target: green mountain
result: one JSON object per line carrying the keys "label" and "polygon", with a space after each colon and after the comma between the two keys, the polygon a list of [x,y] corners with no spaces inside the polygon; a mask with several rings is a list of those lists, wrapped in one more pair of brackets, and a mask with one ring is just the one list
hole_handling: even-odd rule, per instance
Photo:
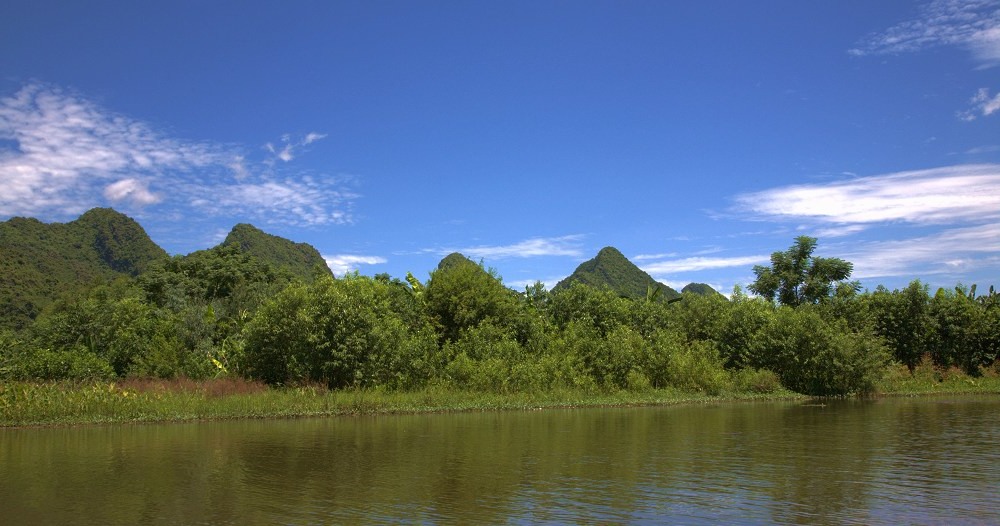
{"label": "green mountain", "polygon": [[296,243],[281,237],[268,234],[249,224],[236,224],[223,242],[221,246],[237,245],[241,251],[266,263],[277,269],[286,269],[295,276],[307,281],[313,281],[317,267],[323,272],[331,273],[324,259],[314,246],[304,243]]}
{"label": "green mountain", "polygon": [[459,265],[470,264],[478,267],[477,263],[458,252],[453,252],[442,259],[437,266],[438,270],[452,268]]}
{"label": "green mountain", "polygon": [[708,284],[700,283],[691,283],[682,288],[681,293],[685,294],[689,293],[707,296],[722,295]]}
{"label": "green mountain", "polygon": [[128,216],[107,208],[94,208],[69,223],[43,223],[35,219],[19,217],[0,223],[0,327],[21,328],[30,323],[44,307],[64,293],[80,290],[100,281],[109,280],[122,275],[137,276],[153,262],[167,257],[166,252],[152,241],[142,227]]}
{"label": "green mountain", "polygon": [[607,287],[621,296],[637,299],[646,298],[650,286],[660,289],[659,298],[664,301],[680,297],[680,293],[668,286],[656,281],[648,274],[631,262],[619,251],[613,247],[605,247],[598,253],[596,257],[583,263],[568,277],[558,283],[552,290],[556,291],[566,287],[575,282],[595,287]]}

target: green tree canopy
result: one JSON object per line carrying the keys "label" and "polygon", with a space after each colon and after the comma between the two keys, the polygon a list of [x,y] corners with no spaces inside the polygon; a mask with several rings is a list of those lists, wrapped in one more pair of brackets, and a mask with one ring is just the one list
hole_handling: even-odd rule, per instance
{"label": "green tree canopy", "polygon": [[457,341],[462,331],[476,326],[489,318],[501,326],[510,326],[516,316],[518,304],[517,294],[504,286],[499,276],[492,270],[486,270],[482,265],[469,260],[460,254],[454,253],[443,259],[426,284],[423,296],[427,310],[438,326],[442,337],[442,341]]}
{"label": "green tree canopy", "polygon": [[817,245],[817,239],[809,236],[799,236],[787,251],[771,253],[771,266],[756,265],[753,270],[757,278],[755,282],[748,287],[751,291],[763,297],[773,300],[776,296],[781,304],[792,306],[811,303],[817,303],[830,296],[834,289],[834,283],[847,280],[853,269],[853,264],[838,258],[825,258],[812,255]]}

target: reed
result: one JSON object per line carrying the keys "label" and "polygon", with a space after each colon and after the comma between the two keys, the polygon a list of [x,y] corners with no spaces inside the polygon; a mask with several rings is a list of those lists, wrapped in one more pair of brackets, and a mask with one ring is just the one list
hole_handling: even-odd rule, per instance
{"label": "reed", "polygon": [[[174,422],[204,420],[470,411],[511,410],[614,406],[640,406],[749,400],[803,399],[807,397],[779,388],[760,393],[756,376],[749,381],[732,383],[735,387],[715,395],[676,389],[641,388],[624,390],[563,389],[503,393],[465,390],[445,385],[434,385],[413,391],[373,390],[330,390],[318,385],[272,388],[261,383],[235,378],[198,381],[187,379],[130,379],[114,382],[17,382],[0,384],[0,427],[140,422]],[[878,395],[979,394],[1000,394],[1000,367],[983,368],[975,378],[955,368],[938,368],[926,359],[911,372],[904,366],[892,367],[878,386]]]}
{"label": "reed", "polygon": [[935,365],[929,356],[925,355],[912,371],[902,365],[891,367],[878,387],[879,394],[888,395],[966,394],[1000,394],[1000,363],[996,363],[989,367],[980,367],[978,376],[972,376],[956,367],[940,367]]}
{"label": "reed", "polygon": [[786,391],[778,391],[765,395],[748,392],[714,395],[676,390],[608,391],[564,389],[542,392],[501,393],[459,390],[451,387],[435,386],[413,391],[353,390],[330,390],[315,386],[275,388],[241,380],[215,380],[199,382],[179,378],[175,380],[128,380],[120,382],[89,382],[11,383],[0,386],[0,427],[139,422],[159,422],[227,419],[441,412],[452,411],[525,410],[551,408],[654,405],[708,402],[730,400],[796,398],[802,396]]}

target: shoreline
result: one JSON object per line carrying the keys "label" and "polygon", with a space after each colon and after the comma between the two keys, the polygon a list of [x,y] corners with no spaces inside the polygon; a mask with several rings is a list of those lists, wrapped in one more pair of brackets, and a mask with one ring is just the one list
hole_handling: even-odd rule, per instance
{"label": "shoreline", "polygon": [[[0,429],[15,429],[151,423],[186,423],[234,420],[428,414],[461,412],[517,411],[628,407],[646,407],[732,403],[825,400],[784,390],[767,393],[725,392],[714,395],[670,389],[607,392],[578,390],[563,390],[534,393],[527,392],[497,393],[466,391],[451,388],[431,387],[416,391],[370,391],[360,390],[330,391],[316,387],[262,388],[250,393],[214,394],[201,384],[190,382],[194,386],[172,391],[166,388],[130,389],[127,384],[100,382],[78,384],[25,382],[0,386]],[[913,379],[869,395],[846,399],[866,399],[1000,394],[1000,378],[964,379],[957,381],[928,383]]]}

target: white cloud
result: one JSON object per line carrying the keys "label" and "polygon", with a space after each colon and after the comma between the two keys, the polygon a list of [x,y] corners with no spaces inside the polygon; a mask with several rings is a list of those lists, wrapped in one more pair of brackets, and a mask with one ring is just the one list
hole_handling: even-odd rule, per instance
{"label": "white cloud", "polygon": [[273,143],[267,143],[264,148],[276,158],[286,163],[292,161],[296,155],[296,150],[326,137],[326,134],[322,134],[315,132],[310,132],[303,138],[297,141],[291,141],[291,134],[283,134],[280,142],[284,145],[276,147]]}
{"label": "white cloud", "polygon": [[650,260],[663,259],[677,256],[677,253],[660,253],[656,254],[645,254],[637,255],[632,258],[633,261],[643,261]]}
{"label": "white cloud", "polygon": [[307,145],[319,140],[324,138],[328,135],[314,132],[310,132],[305,137],[302,142],[303,145]]}
{"label": "white cloud", "polygon": [[755,265],[769,262],[770,255],[752,255],[750,256],[722,257],[692,257],[662,261],[643,265],[641,269],[652,275],[667,275],[675,273],[679,273],[724,268]]}
{"label": "white cloud", "polygon": [[385,258],[377,256],[353,255],[349,254],[342,254],[338,255],[324,255],[323,257],[331,271],[336,275],[342,276],[347,273],[358,270],[361,265],[370,265],[383,264],[387,262]]}
{"label": "white cloud", "polygon": [[882,175],[823,184],[787,186],[735,197],[739,209],[774,219],[810,219],[824,223],[843,225],[896,222],[900,221],[919,224],[946,223],[1000,219],[1000,165],[992,164],[963,165]]}
{"label": "white cloud", "polygon": [[1000,145],[987,145],[985,146],[975,147],[965,151],[964,153],[968,155],[978,155],[996,152],[1000,151]]}
{"label": "white cloud", "polygon": [[[155,206],[158,216],[192,222],[191,204],[212,215],[295,225],[323,225],[351,223],[351,203],[360,196],[351,191],[346,177],[308,177],[289,168],[277,172],[270,161],[251,163],[233,146],[168,137],[144,123],[106,110],[80,96],[46,84],[34,83],[25,86],[12,96],[0,99],[0,216],[28,215],[45,219],[69,218],[95,206],[138,207]],[[298,148],[326,137],[313,131],[297,142],[284,135],[280,151],[270,147],[277,158],[292,161]]]}
{"label": "white cloud", "polygon": [[[831,255],[854,263],[853,279],[938,277],[958,280],[993,274],[1000,261],[1000,164],[979,164],[895,173],[820,184],[786,186],[736,197],[738,207],[762,219],[807,222],[802,229],[819,238],[853,235],[863,231],[866,235],[831,248]],[[919,230],[921,234],[901,234],[907,229]],[[884,239],[889,234],[896,239]]]}
{"label": "white cloud", "polygon": [[352,223],[353,219],[348,210],[352,200],[358,198],[358,194],[336,189],[329,183],[323,183],[308,177],[298,180],[265,180],[253,183],[226,184],[202,187],[201,191],[192,190],[192,195],[206,195],[210,198],[195,197],[189,202],[210,215],[231,215],[234,210],[242,210],[244,215],[253,215],[269,223],[297,225],[324,225]]}
{"label": "white cloud", "polygon": [[824,238],[829,238],[842,237],[855,234],[863,231],[867,229],[867,227],[863,225],[848,225],[844,226],[838,226],[825,228],[815,231],[812,235],[813,237]]}
{"label": "white cloud", "polygon": [[1000,63],[1000,27],[995,18],[992,20],[993,26],[977,32],[970,37],[967,44],[976,59],[985,67],[989,67]]}
{"label": "white cloud", "polygon": [[837,255],[855,264],[852,278],[861,279],[881,277],[899,277],[914,278],[921,274],[926,275],[955,273],[959,275],[977,270],[995,269],[998,261],[997,255],[1000,251],[1000,224],[990,223],[982,225],[944,230],[930,235],[908,239],[863,243],[848,251]]}
{"label": "white cloud", "polygon": [[1000,64],[1000,0],[936,0],[921,6],[918,18],[898,24],[882,32],[873,34],[860,41],[857,47],[848,51],[853,55],[891,54],[917,51],[938,46],[957,46],[966,48],[984,68]]}
{"label": "white cloud", "polygon": [[161,197],[149,191],[147,185],[143,182],[133,178],[126,178],[105,187],[104,194],[109,200],[117,202],[127,200],[137,205],[149,205],[161,201]]}
{"label": "white cloud", "polygon": [[62,216],[74,215],[98,204],[97,200],[110,183],[109,200],[132,185],[131,196],[140,204],[151,202],[152,193],[143,185],[141,189],[133,183],[121,183],[139,174],[153,175],[165,171],[187,171],[221,165],[231,160],[231,156],[221,148],[211,144],[177,140],[163,137],[144,124],[106,111],[81,98],[47,86],[31,83],[14,95],[0,100],[0,139],[13,140],[17,148],[0,150],[0,215],[34,215],[50,213]]}
{"label": "white cloud", "polygon": [[533,238],[509,245],[485,246],[478,246],[459,248],[435,249],[431,251],[443,255],[454,252],[458,252],[470,258],[493,258],[497,259],[512,258],[522,258],[548,256],[565,256],[578,257],[582,255],[582,251],[579,242],[584,237],[580,235],[568,235],[559,237],[545,238]]}
{"label": "white cloud", "polygon": [[1000,110],[1000,92],[994,96],[990,97],[988,88],[980,88],[977,92],[970,100],[971,108],[958,114],[959,118],[966,121],[971,121],[981,116],[983,117],[988,116]]}

